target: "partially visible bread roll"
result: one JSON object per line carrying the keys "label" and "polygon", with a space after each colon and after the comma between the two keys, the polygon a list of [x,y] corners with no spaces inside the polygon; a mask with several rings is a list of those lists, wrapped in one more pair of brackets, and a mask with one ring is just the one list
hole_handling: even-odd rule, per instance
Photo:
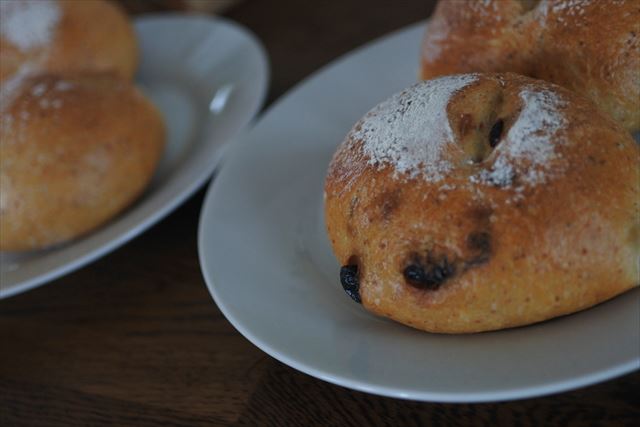
{"label": "partially visible bread roll", "polygon": [[1,0],[0,5],[0,83],[18,73],[98,71],[112,71],[127,79],[131,79],[135,72],[138,60],[137,43],[133,29],[128,18],[118,5],[104,0]]}
{"label": "partially visible bread roll", "polygon": [[591,99],[598,107],[612,116],[630,131],[640,130],[640,2],[636,0],[512,0],[451,1],[440,1],[427,27],[422,48],[422,78],[426,79],[449,74],[476,72],[513,72],[557,83]]}
{"label": "partially visible bread roll", "polygon": [[375,107],[352,129],[331,162],[325,185],[325,215],[328,233],[341,268],[340,279],[348,294],[370,311],[425,331],[453,333],[478,332],[534,323],[590,307],[639,285],[640,223],[640,148],[621,126],[586,99],[557,85],[512,74],[469,74],[437,78],[414,85]]}
{"label": "partially visible bread roll", "polygon": [[3,85],[0,94],[0,250],[19,251],[40,248],[66,241],[96,228],[124,209],[141,193],[150,180],[163,150],[164,140],[164,124],[159,112],[142,94],[127,81],[106,73],[64,76],[44,75],[13,79]]}

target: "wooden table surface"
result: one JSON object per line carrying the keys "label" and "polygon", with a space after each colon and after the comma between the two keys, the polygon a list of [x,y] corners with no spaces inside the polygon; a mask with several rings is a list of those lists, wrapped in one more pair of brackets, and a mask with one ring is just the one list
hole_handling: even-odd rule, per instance
{"label": "wooden table surface", "polygon": [[[0,302],[0,426],[27,425],[31,426],[120,425],[151,426],[239,425],[258,426],[477,425],[544,426],[639,425],[640,374],[636,372],[611,381],[559,395],[502,403],[480,404],[447,404],[412,402],[370,395],[329,384],[301,373],[269,357],[242,337],[220,313],[207,291],[199,268],[196,240],[198,216],[205,191],[201,190],[179,209],[143,235],[93,264],[40,288]],[[285,1],[243,0],[224,14],[248,27],[262,40],[270,56],[272,74],[268,105],[314,70],[369,40],[427,17],[433,8],[433,1]]]}

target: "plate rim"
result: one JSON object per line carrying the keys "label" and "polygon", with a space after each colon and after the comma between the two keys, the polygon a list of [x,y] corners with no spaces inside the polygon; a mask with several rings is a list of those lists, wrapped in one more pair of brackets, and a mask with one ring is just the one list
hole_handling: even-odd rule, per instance
{"label": "plate rim", "polygon": [[[222,162],[224,153],[235,141],[239,140],[243,133],[252,127],[264,105],[270,85],[271,74],[269,56],[263,44],[250,29],[230,19],[218,16],[171,12],[167,13],[151,13],[140,15],[131,19],[131,25],[137,33],[137,26],[148,22],[173,21],[205,22],[209,25],[221,25],[231,29],[246,38],[255,50],[262,69],[260,87],[242,126],[235,130],[235,135],[228,140],[220,143],[214,157],[208,166],[199,171],[196,177],[179,191],[158,209],[140,219],[131,219],[132,224],[122,232],[69,261],[32,276],[25,280],[6,287],[0,282],[0,300],[7,299],[49,283],[81,268],[112,252],[148,230],[179,207],[210,179]],[[97,228],[94,232],[103,231],[115,226],[129,208],[127,208],[102,227]],[[70,247],[84,241],[81,239],[69,242]],[[200,138],[199,143],[207,144],[206,138]],[[4,276],[8,271],[4,270],[0,272]],[[91,236],[91,232],[86,237]]]}
{"label": "plate rim", "polygon": [[[230,309],[220,295],[211,271],[211,267],[207,268],[205,233],[207,218],[214,205],[213,201],[218,191],[219,185],[214,181],[207,190],[199,216],[197,241],[198,247],[198,255],[201,271],[210,295],[220,310],[233,327],[251,343],[273,358],[303,373],[333,384],[359,391],[387,397],[428,402],[455,403],[479,403],[511,401],[545,396],[568,391],[610,380],[640,369],[640,356],[633,360],[612,366],[607,369],[578,376],[568,380],[549,381],[541,385],[503,389],[498,391],[448,392],[436,392],[421,390],[408,390],[392,386],[381,386],[347,378],[324,369],[317,368],[277,350],[266,341],[255,334],[231,313]],[[310,82],[320,75],[379,43],[401,33],[414,31],[427,25],[428,20],[422,20],[392,31],[365,43],[347,52],[331,61],[301,80],[283,94],[265,110],[255,122],[254,127],[269,119],[272,112]],[[249,129],[232,149],[237,150],[247,142],[255,130]],[[227,166],[222,164],[221,171]]]}

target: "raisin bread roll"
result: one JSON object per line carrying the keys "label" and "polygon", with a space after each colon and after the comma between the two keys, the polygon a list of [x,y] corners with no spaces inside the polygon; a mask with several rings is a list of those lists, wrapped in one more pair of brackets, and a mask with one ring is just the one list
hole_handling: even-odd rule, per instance
{"label": "raisin bread roll", "polygon": [[19,73],[27,73],[81,71],[109,71],[114,72],[127,79],[131,79],[135,72],[138,60],[138,52],[137,43],[133,29],[126,15],[117,4],[104,0],[1,0],[0,5],[0,83]]}
{"label": "raisin bread roll", "polygon": [[75,238],[103,224],[134,201],[148,184],[162,153],[164,142],[164,126],[159,111],[130,83],[107,73],[61,76],[43,75],[11,80],[0,89],[0,251],[20,251],[42,248]]}
{"label": "raisin bread roll", "polygon": [[422,79],[428,79],[443,75],[473,72],[513,72],[557,83],[589,98],[600,108],[608,113],[630,131],[640,131],[640,2],[632,0],[488,0],[484,1],[440,1],[427,27],[422,47],[421,60]]}
{"label": "raisin bread roll", "polygon": [[325,183],[325,215],[328,234],[341,267],[340,278],[346,292],[370,311],[425,331],[444,333],[469,333],[525,325],[581,310],[611,298],[639,284],[640,151],[630,134],[586,99],[557,85],[513,74],[465,74],[438,78],[412,86],[374,108],[355,125],[333,157]]}

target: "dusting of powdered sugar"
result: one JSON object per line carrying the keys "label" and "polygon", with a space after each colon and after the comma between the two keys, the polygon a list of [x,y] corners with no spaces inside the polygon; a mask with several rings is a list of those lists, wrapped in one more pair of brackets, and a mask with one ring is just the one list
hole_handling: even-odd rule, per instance
{"label": "dusting of powdered sugar", "polygon": [[498,0],[484,0],[478,1],[468,2],[467,7],[473,11],[479,13],[484,16],[490,16],[494,14],[498,11]]}
{"label": "dusting of powdered sugar", "polygon": [[566,105],[557,93],[545,89],[537,90],[526,86],[519,95],[523,103],[523,108],[517,120],[511,127],[507,135],[507,148],[510,156],[514,158],[527,158],[533,165],[542,165],[554,156],[554,145],[549,141],[565,124],[565,119],[559,109]]}
{"label": "dusting of powdered sugar", "polygon": [[[44,80],[30,87],[29,92],[29,96],[39,99],[41,107],[47,108],[49,105],[58,108],[62,105],[62,100],[58,98],[59,93],[69,91],[75,87],[74,83],[64,80],[59,80],[52,82]],[[0,113],[5,113],[10,107],[15,99],[23,93],[24,87],[33,75],[28,68],[23,67],[20,71],[1,85],[0,86]]]}
{"label": "dusting of powdered sugar", "polygon": [[30,86],[31,77],[33,76],[28,68],[23,67],[20,71],[1,85],[0,86],[0,127],[3,132],[10,132],[16,126],[23,126],[31,117],[31,112],[21,108],[15,111],[9,111],[16,99],[22,96],[27,96],[32,99],[37,101],[38,107],[42,110],[54,109],[55,110],[62,108],[64,102],[61,96],[62,93],[73,89],[76,85],[72,82],[64,80],[58,80],[50,81],[44,80]]}
{"label": "dusting of powdered sugar", "polygon": [[496,160],[490,170],[481,170],[478,174],[470,176],[469,180],[473,183],[478,184],[484,184],[501,187],[502,188],[510,186],[512,183],[515,173],[512,163],[504,156],[500,156]]}
{"label": "dusting of powdered sugar", "polygon": [[569,15],[581,15],[585,13],[584,8],[589,6],[594,0],[560,0],[554,2],[551,6],[551,11],[556,14],[561,13],[565,13]]}
{"label": "dusting of powdered sugar", "polygon": [[518,180],[520,184],[532,186],[545,182],[549,176],[549,162],[557,157],[555,146],[563,143],[563,139],[558,137],[558,131],[565,127],[566,120],[560,109],[565,105],[565,101],[556,93],[546,89],[540,90],[525,86],[519,93],[523,106],[518,118],[511,126],[506,136],[504,143],[499,144],[495,151],[496,159],[490,170],[484,170],[470,178],[471,182],[510,187],[517,170],[521,170],[520,166],[525,166],[527,171],[518,174]]}
{"label": "dusting of powdered sugar", "polygon": [[20,50],[25,51],[35,48],[48,45],[51,41],[57,25],[61,17],[61,11],[56,1],[50,0],[2,0],[0,3],[0,34]]}
{"label": "dusting of powdered sugar", "polygon": [[[540,18],[543,23],[547,20],[550,14],[553,15],[556,21],[567,26],[567,19],[571,17],[582,17],[593,2],[593,0],[544,0],[540,8]],[[583,21],[579,19],[573,19],[571,24],[582,25]]]}
{"label": "dusting of powdered sugar", "polygon": [[503,0],[483,0],[481,1],[467,1],[464,7],[455,6],[459,8],[458,13],[467,20],[472,21],[475,26],[480,26],[489,27],[494,34],[495,30],[494,26],[496,21],[498,22],[502,20],[501,12],[499,14],[499,2]]}
{"label": "dusting of powdered sugar", "polygon": [[362,148],[370,165],[380,168],[387,166],[393,167],[396,177],[400,174],[413,178],[420,176],[429,181],[440,181],[454,166],[442,157],[445,146],[453,142],[453,133],[450,127],[446,109],[453,94],[476,80],[477,75],[459,75],[443,77],[419,83],[406,89],[380,104],[368,113],[356,126],[351,136],[356,141],[362,141]]}

